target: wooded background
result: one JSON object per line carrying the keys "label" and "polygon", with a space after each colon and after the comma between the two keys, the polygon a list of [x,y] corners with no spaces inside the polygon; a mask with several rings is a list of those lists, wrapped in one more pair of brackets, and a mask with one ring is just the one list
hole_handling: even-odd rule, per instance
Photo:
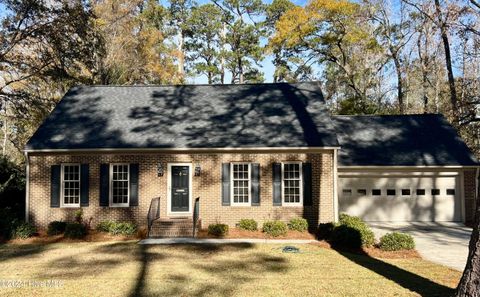
{"label": "wooded background", "polygon": [[[446,1],[386,0],[353,1],[339,0],[315,0],[298,5],[286,0],[275,0],[267,3],[260,0],[220,0],[197,2],[186,0],[163,2],[153,0],[57,1],[1,1],[0,5],[2,22],[0,37],[0,110],[2,155],[18,164],[24,163],[22,147],[69,87],[80,84],[181,84],[202,81],[209,83],[243,83],[317,80],[321,82],[328,105],[334,114],[386,114],[443,113],[453,124],[476,155],[480,156],[480,3],[475,0]],[[262,66],[268,59],[275,69],[268,74]]]}

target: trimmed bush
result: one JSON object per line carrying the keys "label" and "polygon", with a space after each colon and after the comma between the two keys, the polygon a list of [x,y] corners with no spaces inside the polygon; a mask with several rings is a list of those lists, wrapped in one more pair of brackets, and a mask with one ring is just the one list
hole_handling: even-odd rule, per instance
{"label": "trimmed bush", "polygon": [[330,240],[334,229],[336,225],[334,223],[330,222],[328,223],[320,223],[317,230],[317,238],[321,240]]}
{"label": "trimmed bush", "polygon": [[50,236],[61,234],[65,232],[66,224],[68,223],[61,221],[53,221],[48,224],[47,233]]}
{"label": "trimmed bush", "polygon": [[18,238],[25,239],[33,236],[36,232],[36,228],[32,224],[25,222],[23,222],[16,226],[12,232],[12,237],[14,238]]}
{"label": "trimmed bush", "polygon": [[302,218],[294,218],[290,220],[288,224],[288,228],[291,230],[299,231],[300,232],[304,232],[308,230],[308,223],[306,219]]}
{"label": "trimmed bush", "polygon": [[410,250],[415,248],[414,240],[412,236],[408,234],[396,232],[388,233],[381,237],[379,246],[381,250],[388,251]]}
{"label": "trimmed bush", "polygon": [[366,223],[358,217],[351,216],[344,214],[340,214],[340,220],[339,225],[335,227],[332,234],[331,239],[332,244],[340,247],[356,249],[360,248],[363,246],[368,247],[373,245],[375,241],[374,233],[370,229]]}
{"label": "trimmed bush", "polygon": [[83,224],[75,222],[76,223],[67,223],[65,229],[64,235],[66,238],[79,239],[85,237],[87,233],[87,228]]}
{"label": "trimmed bush", "polygon": [[285,235],[287,232],[287,226],[284,222],[280,221],[268,221],[263,224],[263,229],[262,227],[263,232],[270,235],[274,237],[277,237],[281,235]]}
{"label": "trimmed bush", "polygon": [[77,210],[76,210],[74,214],[74,218],[75,222],[80,223],[82,223],[83,219],[83,209],[79,209]]}
{"label": "trimmed bush", "polygon": [[227,235],[229,230],[229,229],[228,225],[224,224],[216,223],[218,224],[210,224],[208,227],[208,234],[215,236],[222,237]]}
{"label": "trimmed bush", "polygon": [[110,228],[109,232],[113,235],[126,235],[126,236],[135,234],[137,230],[137,228],[135,224],[130,222],[117,222],[119,223],[114,223]]}
{"label": "trimmed bush", "polygon": [[250,231],[254,231],[258,230],[258,226],[257,222],[253,219],[241,219],[238,224],[238,228],[244,230]]}
{"label": "trimmed bush", "polygon": [[102,232],[110,232],[110,230],[113,224],[115,224],[115,222],[108,220],[106,221],[102,221],[96,226],[96,230]]}

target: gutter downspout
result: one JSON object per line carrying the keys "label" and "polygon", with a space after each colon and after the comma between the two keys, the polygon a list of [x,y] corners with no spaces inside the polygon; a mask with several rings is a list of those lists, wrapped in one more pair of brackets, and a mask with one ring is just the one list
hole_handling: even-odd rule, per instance
{"label": "gutter downspout", "polygon": [[25,152],[26,166],[26,179],[25,198],[25,221],[28,222],[29,222],[29,170],[29,159],[28,152]]}
{"label": "gutter downspout", "polygon": [[475,188],[475,196],[474,194],[475,202],[475,210],[479,209],[478,208],[478,201],[480,193],[480,186],[479,188],[480,180],[480,167],[477,167],[476,171]]}
{"label": "gutter downspout", "polygon": [[333,175],[334,173],[333,182],[333,198],[334,206],[333,204],[334,214],[334,222],[338,222],[339,220],[338,196],[338,191],[337,187],[338,179],[338,167],[337,162],[338,158],[337,157],[338,153],[338,149],[334,149],[333,152],[334,152],[333,157]]}

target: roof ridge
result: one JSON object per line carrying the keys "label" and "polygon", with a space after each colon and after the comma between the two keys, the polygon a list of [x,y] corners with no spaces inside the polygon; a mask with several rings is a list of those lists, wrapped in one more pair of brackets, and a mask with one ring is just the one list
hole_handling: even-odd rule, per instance
{"label": "roof ridge", "polygon": [[113,87],[183,87],[210,86],[215,87],[222,86],[220,87],[235,86],[242,86],[247,85],[247,86],[280,85],[290,85],[307,84],[319,83],[319,81],[304,81],[302,82],[289,83],[287,82],[278,82],[256,83],[251,83],[233,84],[235,83],[222,84],[218,83],[214,84],[209,84],[205,83],[201,84],[163,84],[165,85],[159,84],[145,84],[125,85],[109,84],[111,85],[99,84],[95,84],[89,85],[81,84],[74,87],[104,87],[108,88]]}

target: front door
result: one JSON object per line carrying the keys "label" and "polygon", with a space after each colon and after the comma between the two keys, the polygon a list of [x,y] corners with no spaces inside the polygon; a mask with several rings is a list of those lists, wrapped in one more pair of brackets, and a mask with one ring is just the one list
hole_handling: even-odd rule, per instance
{"label": "front door", "polygon": [[190,194],[189,181],[189,166],[182,166],[172,165],[171,170],[171,212],[189,212],[189,198]]}

